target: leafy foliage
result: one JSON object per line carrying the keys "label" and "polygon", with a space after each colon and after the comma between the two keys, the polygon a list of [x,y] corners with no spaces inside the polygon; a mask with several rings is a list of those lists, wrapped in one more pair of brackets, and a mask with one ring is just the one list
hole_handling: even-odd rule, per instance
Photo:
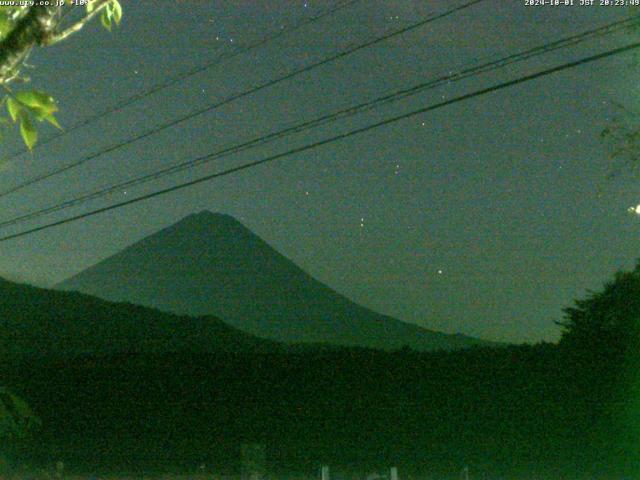
{"label": "leafy foliage", "polygon": [[4,39],[13,29],[15,26],[16,22],[20,17],[22,13],[26,11],[26,7],[16,6],[0,6],[0,40]]}
{"label": "leafy foliage", "polygon": [[[591,402],[595,418],[601,418],[600,424],[591,428],[589,434],[598,438],[600,449],[611,449],[612,459],[629,464],[629,458],[639,459],[640,431],[640,261],[633,270],[619,272],[597,292],[590,292],[587,297],[576,301],[573,307],[565,309],[565,320],[560,323],[564,329],[560,346],[567,355],[571,365],[569,372],[576,378],[581,390],[587,394],[584,399],[576,399],[576,405]],[[635,478],[640,478],[640,462],[630,463]]]}
{"label": "leafy foliage", "polygon": [[58,128],[61,128],[54,114],[58,111],[57,105],[53,98],[45,93],[40,91],[33,90],[31,91],[21,91],[11,95],[6,99],[7,109],[9,116],[13,122],[18,124],[23,141],[28,148],[32,149],[36,142],[38,134],[34,126],[33,120],[40,122],[46,121]]}
{"label": "leafy foliage", "polygon": [[[101,23],[107,30],[111,31],[114,21],[119,26],[122,16],[122,9],[121,5],[118,0],[113,0],[107,4],[101,15]],[[90,2],[87,6],[87,11],[91,13],[93,6],[96,2]]]}
{"label": "leafy foliage", "polygon": [[633,271],[627,272],[620,272],[616,273],[613,280],[606,283],[601,292],[590,292],[587,298],[575,301],[575,306],[565,309],[565,320],[559,324],[564,328],[562,342],[578,345],[582,348],[596,349],[616,353],[623,353],[633,347],[637,347],[640,336],[640,262]]}
{"label": "leafy foliage", "polygon": [[[14,95],[8,88],[5,81],[3,85],[6,95],[2,102],[6,102],[9,116],[12,122],[18,125],[22,139],[27,148],[31,150],[37,142],[38,136],[35,122],[42,122],[46,121],[57,128],[61,128],[54,114],[58,109],[56,103],[52,97],[46,93],[38,90],[21,91]],[[78,30],[83,26],[83,22],[91,18],[93,14],[99,13],[102,25],[111,32],[112,24],[120,25],[123,13],[122,7],[118,0],[89,0],[86,4],[86,16],[75,24]],[[0,6],[0,42],[7,38],[33,6]],[[20,71],[12,72],[11,81],[17,80],[28,83],[28,78],[20,76]],[[67,2],[67,6],[59,6],[59,21],[63,16],[63,9],[78,9]],[[6,117],[0,117],[0,127],[7,127],[9,123]],[[67,31],[71,33],[77,31],[72,27]],[[60,33],[60,38],[64,39],[68,36]],[[61,24],[60,29],[65,28]]]}

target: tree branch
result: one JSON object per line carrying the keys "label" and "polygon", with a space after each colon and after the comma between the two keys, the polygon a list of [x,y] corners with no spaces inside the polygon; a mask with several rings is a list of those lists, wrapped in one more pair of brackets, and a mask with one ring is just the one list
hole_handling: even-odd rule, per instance
{"label": "tree branch", "polygon": [[28,12],[17,22],[15,27],[0,43],[0,83],[5,83],[14,78],[21,65],[34,46],[48,44],[48,38],[54,34],[56,23],[56,15],[61,7],[46,6],[38,4],[29,8]]}
{"label": "tree branch", "polygon": [[110,0],[98,0],[95,7],[90,13],[86,14],[83,18],[61,32],[55,34],[49,38],[48,43],[49,45],[54,44],[65,39],[71,35],[79,31],[106,7]]}
{"label": "tree branch", "polygon": [[16,22],[25,15],[28,11],[29,6],[23,6],[16,8],[16,9],[10,19],[12,22]]}

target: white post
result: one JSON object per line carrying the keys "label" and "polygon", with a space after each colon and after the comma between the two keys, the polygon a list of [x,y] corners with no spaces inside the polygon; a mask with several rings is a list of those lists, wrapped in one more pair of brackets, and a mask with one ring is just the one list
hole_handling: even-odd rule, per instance
{"label": "white post", "polygon": [[391,467],[390,470],[390,480],[398,480],[398,471],[397,467]]}
{"label": "white post", "polygon": [[321,469],[321,480],[330,480],[329,467],[330,466],[322,466]]}

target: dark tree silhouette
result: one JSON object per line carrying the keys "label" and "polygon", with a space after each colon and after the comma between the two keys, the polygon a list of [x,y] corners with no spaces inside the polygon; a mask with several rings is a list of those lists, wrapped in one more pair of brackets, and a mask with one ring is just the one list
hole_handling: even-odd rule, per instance
{"label": "dark tree silhouette", "polygon": [[592,292],[584,299],[576,301],[573,307],[565,309],[565,320],[560,323],[564,329],[560,344],[566,355],[569,373],[574,379],[573,410],[582,425],[582,433],[589,438],[590,443],[608,462],[615,463],[625,472],[636,477],[640,472],[640,463],[637,459],[640,441],[640,261],[632,271],[619,272],[598,292]]}
{"label": "dark tree silhouette", "polygon": [[561,344],[591,352],[592,356],[596,354],[614,356],[623,356],[637,348],[640,331],[640,262],[631,272],[617,272],[613,280],[606,283],[601,292],[590,292],[587,298],[575,301],[575,306],[565,309],[565,320],[559,323],[564,329]]}

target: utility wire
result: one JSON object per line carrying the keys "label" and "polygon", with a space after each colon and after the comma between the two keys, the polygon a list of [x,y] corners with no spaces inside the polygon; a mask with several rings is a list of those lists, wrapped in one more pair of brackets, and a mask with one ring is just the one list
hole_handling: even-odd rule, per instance
{"label": "utility wire", "polygon": [[448,16],[486,0],[474,0],[457,7],[452,8],[442,13],[435,15],[431,15],[424,19],[402,28],[349,48],[331,56],[261,84],[250,89],[227,97],[215,103],[153,128],[145,132],[103,149],[95,153],[47,173],[34,177],[4,191],[0,192],[0,198],[16,192],[24,188],[75,168],[101,156],[137,142],[143,139],[235,101],[298,76],[367,48],[421,27],[429,23]]}
{"label": "utility wire", "polygon": [[[262,47],[275,40],[295,32],[301,28],[334,14],[357,3],[362,0],[349,0],[323,12],[303,20],[285,29],[281,29],[274,33],[244,47],[230,52],[224,53],[212,60],[187,71],[129,97],[102,111],[90,116],[55,134],[37,143],[34,147],[34,150],[104,117],[117,112],[146,98],[189,78],[221,64],[238,56]],[[23,149],[10,155],[7,159],[13,159],[29,151]],[[222,46],[214,48],[218,51]]]}
{"label": "utility wire", "polygon": [[306,151],[339,141],[384,126],[457,103],[481,96],[562,71],[634,50],[640,48],[640,41],[631,44],[540,71],[482,89],[399,115],[319,141],[238,166],[159,190],[124,201],[63,219],[6,236],[0,237],[0,242],[6,241],[17,238],[113,210],[205,182],[249,169]]}
{"label": "utility wire", "polygon": [[329,114],[324,115],[312,120],[238,144],[219,150],[204,157],[186,161],[119,183],[105,186],[95,191],[77,196],[63,202],[29,212],[9,220],[0,222],[0,228],[22,223],[35,218],[69,208],[112,193],[136,186],[231,155],[266,144],[278,139],[337,121],[422,92],[450,83],[502,68],[513,63],[522,61],[563,48],[573,46],[586,40],[620,31],[637,21],[640,16],[635,16],[628,19],[619,21],[523,51],[486,63],[458,71],[405,89],[381,96],[369,101]]}

